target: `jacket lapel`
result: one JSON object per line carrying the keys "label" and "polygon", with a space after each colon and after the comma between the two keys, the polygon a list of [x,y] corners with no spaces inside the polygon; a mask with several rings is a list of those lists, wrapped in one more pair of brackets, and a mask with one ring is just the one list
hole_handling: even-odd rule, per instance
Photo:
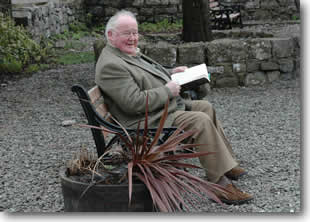
{"label": "jacket lapel", "polygon": [[139,67],[156,76],[166,81],[167,82],[171,81],[171,78],[168,72],[163,70],[162,66],[161,65],[150,58],[142,54],[141,53],[141,58],[152,64],[153,64],[160,69],[157,73],[155,70],[149,68],[141,63],[138,62],[130,56],[123,53],[119,50],[118,49],[111,46],[109,46],[110,48],[114,53],[115,54],[120,57],[126,62]]}

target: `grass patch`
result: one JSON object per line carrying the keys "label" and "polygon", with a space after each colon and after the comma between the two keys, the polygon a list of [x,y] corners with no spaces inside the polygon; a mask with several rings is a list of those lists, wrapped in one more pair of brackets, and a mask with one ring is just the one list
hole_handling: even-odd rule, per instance
{"label": "grass patch", "polygon": [[94,63],[95,61],[95,57],[93,52],[67,52],[67,53],[56,58],[55,61],[58,64],[66,65],[77,64],[90,63]]}
{"label": "grass patch", "polygon": [[182,20],[178,20],[178,21],[172,23],[167,20],[169,19],[165,19],[157,23],[150,23],[146,22],[139,25],[139,32],[144,33],[165,33],[178,32],[182,30],[183,26]]}

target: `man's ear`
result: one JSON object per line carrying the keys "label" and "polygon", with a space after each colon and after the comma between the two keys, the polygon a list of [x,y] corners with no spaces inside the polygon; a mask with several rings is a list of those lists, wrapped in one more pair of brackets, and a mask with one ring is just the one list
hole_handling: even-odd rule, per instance
{"label": "man's ear", "polygon": [[110,29],[110,31],[108,31],[107,35],[108,33],[108,37],[109,41],[113,40],[113,33]]}

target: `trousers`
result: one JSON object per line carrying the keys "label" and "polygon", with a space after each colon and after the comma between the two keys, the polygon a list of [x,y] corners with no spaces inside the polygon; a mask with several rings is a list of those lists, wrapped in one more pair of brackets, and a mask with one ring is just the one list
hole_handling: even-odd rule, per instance
{"label": "trousers", "polygon": [[194,134],[189,138],[190,142],[197,144],[205,144],[195,148],[199,152],[213,152],[215,153],[200,157],[199,158],[200,164],[205,170],[208,181],[216,183],[224,174],[230,170],[238,165],[238,163],[236,159],[231,146],[224,133],[223,128],[220,121],[216,117],[216,113],[212,105],[208,101],[204,100],[193,100],[191,103],[191,111],[181,111],[179,110],[175,112],[175,118],[173,126],[178,127],[186,123],[186,128],[183,130],[197,130],[195,134]]}

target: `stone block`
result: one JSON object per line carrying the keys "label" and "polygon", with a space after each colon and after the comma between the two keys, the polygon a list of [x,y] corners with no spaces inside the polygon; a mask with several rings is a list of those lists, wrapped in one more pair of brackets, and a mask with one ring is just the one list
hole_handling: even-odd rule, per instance
{"label": "stone block", "polygon": [[13,5],[20,4],[36,4],[40,3],[39,4],[43,3],[47,3],[49,1],[47,0],[11,0],[11,4],[15,4]]}
{"label": "stone block", "polygon": [[101,39],[96,39],[93,44],[93,46],[95,57],[95,63],[96,63],[100,55],[102,50],[105,46],[107,43],[107,41],[103,38]]}
{"label": "stone block", "polygon": [[279,58],[289,57],[293,54],[294,50],[294,43],[293,39],[289,38],[284,38],[286,39],[274,39],[270,42],[272,42],[273,56]]}
{"label": "stone block", "polygon": [[279,65],[277,63],[269,61],[265,62],[262,62],[260,65],[261,70],[266,71],[270,71],[279,70]]}
{"label": "stone block", "polygon": [[197,64],[204,63],[205,61],[205,57],[204,53],[205,49],[204,43],[186,43],[188,44],[183,44],[178,47],[178,63],[181,64]]}
{"label": "stone block", "polygon": [[141,8],[140,11],[139,15],[140,13],[140,15],[153,16],[154,12],[154,9],[152,8]]}
{"label": "stone block", "polygon": [[258,9],[260,6],[260,0],[250,0],[246,2],[245,5],[245,9]]}
{"label": "stone block", "polygon": [[294,61],[291,59],[281,59],[277,62],[279,63],[279,67],[280,71],[285,73],[288,72],[292,72],[294,68]]}
{"label": "stone block", "polygon": [[111,7],[105,7],[104,10],[105,8],[105,13],[104,13],[106,17],[113,16],[118,10],[118,9]]}
{"label": "stone block", "polygon": [[270,82],[270,83],[279,79],[280,75],[280,72],[278,71],[272,71],[270,72],[266,72],[266,77],[267,75],[268,82]]}
{"label": "stone block", "polygon": [[232,65],[232,69],[234,73],[245,73],[247,68],[246,69],[246,64],[242,63],[235,63],[233,64]]}
{"label": "stone block", "polygon": [[267,81],[267,79],[264,72],[256,71],[258,72],[250,73],[247,75],[246,76],[244,82],[245,86],[251,86],[260,85],[264,85]]}
{"label": "stone block", "polygon": [[294,62],[295,66],[294,73],[295,77],[300,77],[300,59],[296,59]]}
{"label": "stone block", "polygon": [[31,19],[32,17],[32,11],[27,9],[21,8],[19,9],[14,9],[12,12],[13,19],[14,18],[24,18]]}
{"label": "stone block", "polygon": [[260,0],[260,8],[265,9],[269,9],[267,10],[273,9],[277,9],[279,6],[278,0]]}
{"label": "stone block", "polygon": [[212,74],[210,75],[215,74],[224,74],[224,66],[207,66],[208,72]]}
{"label": "stone block", "polygon": [[145,0],[145,4],[148,5],[153,5],[153,6],[157,5],[161,5],[161,0]]}
{"label": "stone block", "polygon": [[164,66],[170,67],[174,67],[176,63],[177,55],[177,50],[176,46],[163,42],[161,42],[155,45],[149,45],[145,47],[145,54],[153,59],[159,63]]}
{"label": "stone block", "polygon": [[291,80],[295,78],[296,78],[296,73],[292,72],[294,73],[281,73],[280,78],[282,80]]}
{"label": "stone block", "polygon": [[235,76],[233,72],[232,65],[231,63],[222,63],[221,65],[223,66],[224,70],[224,71],[223,75],[226,76]]}
{"label": "stone block", "polygon": [[132,4],[132,5],[136,7],[140,7],[143,6],[144,2],[144,0],[134,0]]}
{"label": "stone block", "polygon": [[216,82],[216,87],[220,88],[229,87],[236,87],[240,84],[239,83],[238,77],[234,76],[228,76],[230,77],[225,77],[217,79]]}
{"label": "stone block", "polygon": [[300,36],[295,36],[293,37],[294,45],[294,56],[296,57],[300,57],[301,52],[300,51],[300,45],[301,45],[300,43],[301,39],[300,41]]}
{"label": "stone block", "polygon": [[208,62],[208,64],[215,65],[225,62],[231,62],[232,60],[232,54],[231,50],[232,42],[236,41],[237,40],[225,39],[218,39],[220,40],[215,40],[211,42],[206,44],[206,55]]}
{"label": "stone block", "polygon": [[234,62],[238,62],[245,61],[248,57],[248,43],[245,41],[239,40],[241,41],[232,41],[231,47],[231,51],[232,61]]}
{"label": "stone block", "polygon": [[180,5],[181,3],[181,1],[179,0],[169,0],[169,4],[174,5]]}
{"label": "stone block", "polygon": [[248,71],[249,73],[258,71],[260,68],[260,61],[256,60],[252,60],[254,59],[251,60],[247,60],[246,65],[247,69],[247,73]]}
{"label": "stone block", "polygon": [[104,5],[111,7],[116,7],[116,8],[120,6],[123,2],[123,0],[105,0],[104,3]]}
{"label": "stone block", "polygon": [[161,8],[157,7],[159,8],[155,8],[155,14],[176,14],[178,10],[177,7],[178,6],[166,6],[168,7]]}
{"label": "stone block", "polygon": [[249,46],[249,58],[252,59],[263,60],[267,60],[271,58],[272,56],[272,52],[271,50],[272,48],[270,40],[266,39],[250,39],[252,40],[247,40],[247,42]]}
{"label": "stone block", "polygon": [[161,0],[161,4],[164,5],[168,5],[169,4],[169,0]]}

